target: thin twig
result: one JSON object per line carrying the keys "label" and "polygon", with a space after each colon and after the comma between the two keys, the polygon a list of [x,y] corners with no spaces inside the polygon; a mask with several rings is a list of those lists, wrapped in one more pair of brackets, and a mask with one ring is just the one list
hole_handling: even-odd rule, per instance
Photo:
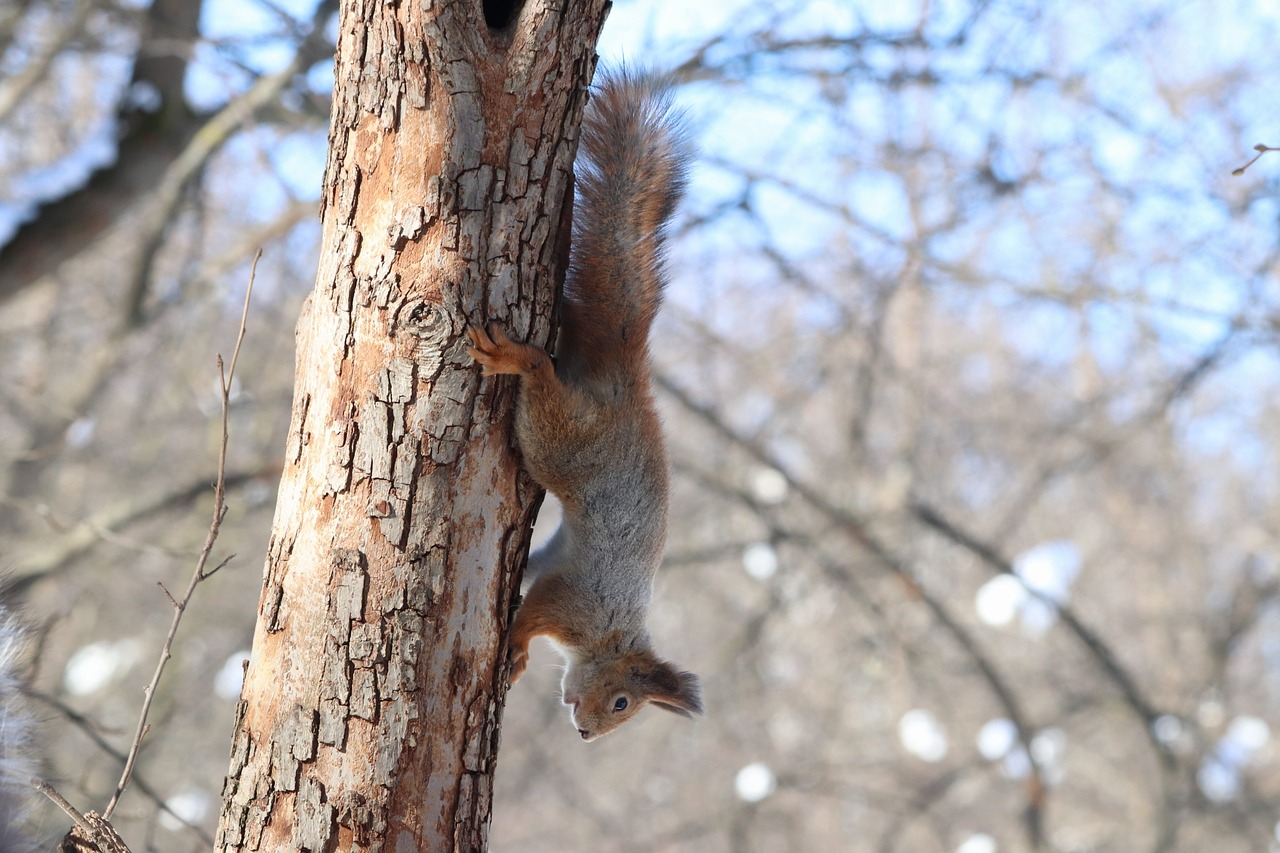
{"label": "thin twig", "polygon": [[207,579],[211,577],[227,565],[236,556],[235,553],[231,553],[221,560],[220,563],[204,573],[203,579]]}
{"label": "thin twig", "polygon": [[176,602],[165,590],[174,605],[173,618],[152,679],[144,691],[144,700],[137,727],[117,788],[103,813],[105,820],[110,818],[127,786],[148,727],[147,718],[160,679],[171,655],[173,643],[181,620],[197,586],[206,578],[205,568],[225,516],[226,458],[229,435],[230,390],[238,357],[246,331],[248,310],[258,261],[262,255],[260,250],[255,254],[251,267],[239,329],[229,368],[225,370],[221,354],[217,358],[221,395],[221,438],[214,495],[213,519],[190,581],[182,599]]}
{"label": "thin twig", "polygon": [[[46,782],[37,779],[32,782],[36,788],[64,811],[74,822],[73,828],[62,841],[57,849],[61,850],[78,849],[90,849],[106,853],[131,853],[130,849],[106,817],[98,815],[93,812],[82,814],[63,797],[59,792]],[[76,835],[77,829],[82,833],[82,838]]]}
{"label": "thin twig", "polygon": [[157,585],[169,600],[174,607],[180,609],[180,605],[164,585],[162,582],[157,581]]}
{"label": "thin twig", "polygon": [[1233,171],[1232,174],[1238,176],[1243,174],[1246,170],[1260,159],[1266,153],[1270,151],[1280,151],[1280,147],[1271,147],[1261,144],[1254,145],[1254,150],[1258,152],[1249,162]]}
{"label": "thin twig", "polygon": [[55,789],[49,784],[42,780],[35,780],[35,787],[68,815],[74,823],[86,831],[92,833],[94,829],[84,816]]}

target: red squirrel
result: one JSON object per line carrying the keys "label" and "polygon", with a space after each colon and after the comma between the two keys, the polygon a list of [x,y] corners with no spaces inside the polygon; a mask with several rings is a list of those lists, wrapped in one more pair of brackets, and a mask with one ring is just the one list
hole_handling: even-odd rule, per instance
{"label": "red squirrel", "polygon": [[559,498],[565,508],[562,523],[547,545],[531,555],[524,577],[531,583],[513,622],[510,683],[515,683],[527,667],[529,641],[546,635],[566,659],[561,696],[582,739],[589,741],[615,730],[648,704],[689,717],[704,713],[699,679],[655,655],[646,625],[655,576],[665,547],[669,498],[668,469],[662,428],[652,395],[648,339],[665,284],[663,231],[684,191],[691,148],[662,80],[625,70],[605,75],[585,111],[577,163],[578,200],[575,211],[573,253],[561,308],[560,342],[555,363],[543,348],[511,341],[499,326],[468,328],[472,355],[486,375],[511,374],[521,376],[515,426],[526,469],[539,484]]}

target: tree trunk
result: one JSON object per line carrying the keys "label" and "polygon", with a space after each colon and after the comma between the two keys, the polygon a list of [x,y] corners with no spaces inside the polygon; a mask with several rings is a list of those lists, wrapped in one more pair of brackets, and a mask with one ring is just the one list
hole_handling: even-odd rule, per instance
{"label": "tree trunk", "polygon": [[316,286],[299,321],[295,400],[252,654],[239,707],[217,844],[218,850],[482,850],[486,843],[502,703],[506,691],[505,633],[536,491],[519,470],[508,427],[516,385],[509,381],[484,382],[466,352],[465,326],[497,319],[521,337],[547,342],[557,269],[563,263],[572,158],[606,0],[570,4],[530,0],[513,13],[481,0],[429,0],[401,3],[343,0],[323,209],[323,247]]}

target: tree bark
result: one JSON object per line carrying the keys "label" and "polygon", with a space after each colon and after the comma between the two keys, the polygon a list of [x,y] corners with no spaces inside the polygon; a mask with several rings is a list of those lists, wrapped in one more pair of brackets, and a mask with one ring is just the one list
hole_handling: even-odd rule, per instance
{"label": "tree bark", "polygon": [[466,351],[465,326],[497,319],[519,336],[546,343],[562,251],[577,132],[607,2],[527,1],[503,26],[501,3],[455,0],[396,3],[343,0],[323,209],[323,249],[315,288],[299,320],[295,400],[253,648],[238,713],[217,844],[218,850],[484,850],[501,713],[506,687],[505,632],[537,492],[520,471],[508,428],[515,383],[482,380]]}

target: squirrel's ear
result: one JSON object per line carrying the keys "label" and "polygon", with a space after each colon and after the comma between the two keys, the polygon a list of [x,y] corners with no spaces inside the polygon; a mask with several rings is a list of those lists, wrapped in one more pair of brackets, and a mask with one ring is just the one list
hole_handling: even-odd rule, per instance
{"label": "squirrel's ear", "polygon": [[656,661],[653,667],[642,676],[642,688],[647,700],[662,709],[690,718],[704,713],[700,681],[696,675],[676,668],[670,664],[663,661]]}

